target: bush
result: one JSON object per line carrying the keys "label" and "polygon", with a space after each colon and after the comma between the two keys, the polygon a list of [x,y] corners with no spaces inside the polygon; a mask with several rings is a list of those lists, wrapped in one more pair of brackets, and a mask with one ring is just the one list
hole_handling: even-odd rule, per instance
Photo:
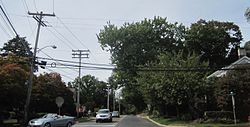
{"label": "bush", "polygon": [[161,116],[160,115],[159,111],[155,110],[153,110],[152,115],[153,118],[157,118]]}
{"label": "bush", "polygon": [[230,123],[232,122],[232,118],[233,114],[231,111],[206,111],[204,114],[204,119],[208,122],[213,122],[226,123]]}
{"label": "bush", "polygon": [[181,115],[180,120],[187,121],[192,120],[192,118],[191,114],[187,114],[189,113]]}

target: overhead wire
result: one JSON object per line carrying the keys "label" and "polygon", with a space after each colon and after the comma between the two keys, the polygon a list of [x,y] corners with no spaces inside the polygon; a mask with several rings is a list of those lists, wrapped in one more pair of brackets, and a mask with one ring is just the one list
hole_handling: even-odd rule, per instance
{"label": "overhead wire", "polygon": [[11,38],[11,36],[8,32],[4,27],[4,25],[3,27],[1,23],[0,22],[0,27],[7,36]]}
{"label": "overhead wire", "polygon": [[33,0],[33,3],[36,11],[38,11],[36,4],[36,2],[37,1]]}
{"label": "overhead wire", "polygon": [[[53,60],[62,62],[71,63],[76,63],[76,64],[80,62],[72,61],[65,60],[57,59],[46,58],[40,57],[36,57],[39,59],[49,60]],[[115,65],[108,64],[104,64],[90,63],[84,63],[84,62],[81,64],[92,65],[101,66],[105,66],[114,67]]]}
{"label": "overhead wire", "polygon": [[54,35],[56,35],[54,36],[63,42],[68,42],[63,44],[67,45],[67,47],[68,47],[72,50],[74,49],[72,47],[76,48],[77,46],[70,42],[70,40],[68,39],[61,33],[56,29],[52,26],[54,25],[49,24],[54,31],[64,39],[59,38],[54,32],[49,29],[48,30]]}
{"label": "overhead wire", "polygon": [[[161,72],[167,71],[172,72],[176,71],[179,72],[199,72],[212,71],[219,70],[223,71],[232,70],[239,70],[239,71],[243,70],[250,69],[250,67],[238,68],[237,67],[233,68],[219,68],[217,67],[213,68],[205,66],[201,66],[197,67],[137,67],[136,71],[144,71]],[[73,62],[70,64],[61,64],[54,66],[57,67],[61,67],[59,68],[66,67],[70,67],[75,68],[82,67],[86,69],[97,70],[112,70],[116,71],[117,70],[125,71],[128,69],[121,68],[109,67],[91,66],[86,66],[80,65],[80,67],[77,63]],[[240,64],[239,65],[235,65],[235,66],[239,66]]]}
{"label": "overhead wire", "polygon": [[8,22],[14,32],[17,37],[18,35],[16,31],[9,18],[7,15],[7,14],[4,10],[0,4],[0,8]]}
{"label": "overhead wire", "polygon": [[[31,35],[35,34],[34,33],[34,29],[32,29],[31,24],[29,17],[29,16],[24,15],[24,17],[26,17],[31,31]],[[23,4],[24,8],[28,13],[29,11],[29,10],[26,0],[21,0]],[[34,36],[33,35],[33,37],[34,37]]]}
{"label": "overhead wire", "polygon": [[91,54],[93,59],[96,61],[95,57],[94,56],[91,52],[91,51],[79,38],[68,28],[58,16],[55,17],[59,20],[59,21],[71,34],[82,46],[89,50],[90,50],[90,54]]}
{"label": "overhead wire", "polygon": [[[49,55],[46,53],[42,51],[40,51],[52,60],[54,60],[55,62],[54,58],[53,58]],[[69,68],[67,68],[72,70],[74,70],[72,71],[79,72],[73,69]],[[58,61],[56,61],[58,64],[62,64]],[[63,71],[66,73],[68,72]],[[38,56],[37,58],[39,58]]]}
{"label": "overhead wire", "polygon": [[[60,73],[60,75],[67,78],[71,80],[76,80],[66,75]],[[53,70],[51,70],[53,69],[45,68],[51,72],[57,72]]]}
{"label": "overhead wire", "polygon": [[83,44],[83,42],[70,30],[62,21],[57,15],[56,17],[61,24],[69,31],[69,34],[70,32],[72,36],[79,42],[80,42],[80,44],[84,47],[89,50],[87,46]]}
{"label": "overhead wire", "polygon": [[[10,26],[10,25],[8,25],[8,22],[6,21],[6,18],[2,15],[2,13],[0,13],[2,19],[3,19],[3,21],[6,27],[9,30],[9,32],[7,32],[7,30],[4,27],[2,27],[4,29],[4,31],[6,31],[6,33],[8,33],[8,35],[10,35],[9,32],[11,32],[13,34],[13,32]],[[1,11],[3,12],[2,10],[2,7],[1,7]],[[1,1],[2,2],[2,1]],[[3,3],[2,4],[3,4]],[[1,6],[1,5],[0,5]],[[3,14],[4,14],[4,13]]]}

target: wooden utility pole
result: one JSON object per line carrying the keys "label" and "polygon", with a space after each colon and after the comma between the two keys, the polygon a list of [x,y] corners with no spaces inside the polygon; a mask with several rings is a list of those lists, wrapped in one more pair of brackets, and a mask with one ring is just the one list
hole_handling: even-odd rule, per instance
{"label": "wooden utility pole", "polygon": [[80,101],[80,90],[81,76],[81,62],[82,58],[90,58],[88,57],[89,55],[89,50],[72,50],[73,54],[72,52],[73,57],[71,58],[78,58],[79,60],[79,81],[78,85],[76,89],[77,95],[77,102],[76,107],[77,117],[79,117],[79,113]]}
{"label": "wooden utility pole", "polygon": [[34,68],[36,56],[38,42],[40,30],[40,26],[46,26],[46,25],[42,20],[43,16],[55,16],[55,14],[43,14],[42,10],[40,13],[32,13],[28,12],[29,15],[33,15],[33,17],[38,23],[37,35],[36,36],[34,52],[32,59],[30,63],[30,74],[28,82],[27,95],[26,102],[24,108],[24,122],[27,123],[28,121],[28,117],[29,107],[31,96],[32,91],[33,77]]}

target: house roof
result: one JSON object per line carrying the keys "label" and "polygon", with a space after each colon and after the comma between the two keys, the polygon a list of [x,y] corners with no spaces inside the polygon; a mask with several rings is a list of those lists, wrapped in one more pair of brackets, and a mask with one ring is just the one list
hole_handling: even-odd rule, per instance
{"label": "house roof", "polygon": [[228,66],[224,67],[220,70],[216,71],[207,77],[207,78],[216,77],[221,77],[225,75],[226,75],[226,74],[229,70],[227,69],[232,69],[233,68],[237,65],[248,64],[250,63],[250,58],[246,56],[245,56],[241,58],[236,61]]}

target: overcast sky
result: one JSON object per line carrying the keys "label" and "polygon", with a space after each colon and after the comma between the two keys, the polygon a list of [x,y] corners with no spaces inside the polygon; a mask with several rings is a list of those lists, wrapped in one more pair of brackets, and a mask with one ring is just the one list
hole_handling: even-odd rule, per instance
{"label": "overcast sky", "polygon": [[[127,22],[134,22],[142,20],[145,18],[152,18],[155,16],[167,17],[169,22],[177,22],[182,23],[186,26],[189,27],[191,23],[194,23],[200,19],[210,20],[227,21],[233,22],[240,26],[244,39],[242,43],[250,40],[250,23],[247,22],[244,16],[245,11],[250,5],[250,0],[170,0],[0,0],[0,5],[3,6],[18,34],[23,37],[34,47],[37,25],[36,21],[32,17],[27,14],[28,11],[32,12],[55,13],[56,17],[44,17],[43,21],[50,27],[42,27],[41,29],[38,47],[41,48],[50,45],[56,45],[58,49],[46,48],[37,54],[37,56],[47,58],[51,57],[55,59],[71,61],[78,61],[78,59],[72,59],[72,50],[83,49],[89,49],[90,51],[89,59],[83,59],[82,61],[86,63],[105,64],[111,64],[109,53],[104,51],[101,49],[96,36],[108,21],[119,26]],[[66,68],[59,68],[55,68],[39,69],[39,73],[46,72],[59,72],[65,82],[71,81],[78,76],[78,69]],[[0,48],[6,42],[16,36],[14,34],[7,26],[2,18],[3,14],[1,11],[0,26]],[[89,74],[95,76],[100,80],[106,81],[111,74],[111,70],[91,70],[88,68],[81,68],[82,76]],[[49,64],[54,61],[48,61]]]}

